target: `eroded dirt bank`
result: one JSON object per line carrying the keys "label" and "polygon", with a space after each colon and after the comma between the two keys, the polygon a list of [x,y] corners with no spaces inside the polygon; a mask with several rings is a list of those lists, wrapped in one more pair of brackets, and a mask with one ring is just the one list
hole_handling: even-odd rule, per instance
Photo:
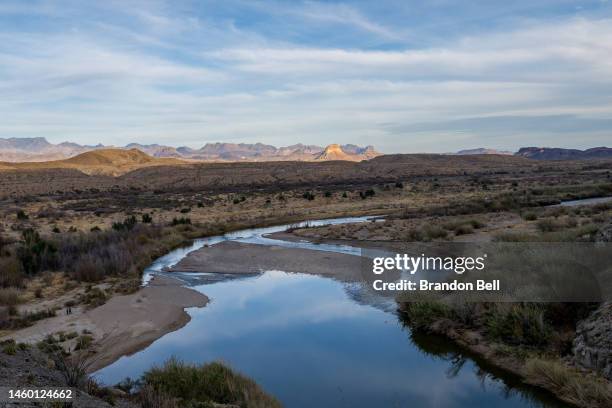
{"label": "eroded dirt bank", "polygon": [[87,311],[64,314],[40,321],[30,327],[16,331],[6,336],[18,342],[35,343],[42,340],[49,334],[65,332],[89,333],[93,338],[93,345],[96,352],[89,370],[93,372],[112,363],[122,356],[131,354],[142,349],[164,335],[180,328],[189,322],[190,317],[184,308],[195,307],[204,307],[208,302],[208,297],[194,290],[180,286],[180,282],[174,279],[157,276],[147,286],[130,295],[116,296],[103,305]]}

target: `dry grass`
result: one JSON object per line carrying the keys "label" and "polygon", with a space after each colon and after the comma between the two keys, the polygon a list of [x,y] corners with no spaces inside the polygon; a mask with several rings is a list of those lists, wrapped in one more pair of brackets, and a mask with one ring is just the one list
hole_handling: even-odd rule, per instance
{"label": "dry grass", "polygon": [[0,288],[0,306],[4,306],[13,307],[21,303],[21,290],[14,288]]}
{"label": "dry grass", "polygon": [[597,376],[591,374],[587,375],[567,366],[561,362],[535,358],[527,361],[525,368],[526,377],[529,382],[536,385],[542,386],[550,390],[554,390],[555,394],[564,400],[580,407],[589,408],[606,408],[612,406],[612,389],[610,383]]}
{"label": "dry grass", "polygon": [[203,406],[210,404],[228,404],[248,408],[270,408],[281,407],[280,403],[273,397],[265,393],[255,382],[231,369],[223,364],[217,362],[201,365],[193,365],[171,358],[162,367],[155,367],[146,372],[142,378],[143,385],[150,387],[156,392],[171,398],[180,399],[180,407]]}

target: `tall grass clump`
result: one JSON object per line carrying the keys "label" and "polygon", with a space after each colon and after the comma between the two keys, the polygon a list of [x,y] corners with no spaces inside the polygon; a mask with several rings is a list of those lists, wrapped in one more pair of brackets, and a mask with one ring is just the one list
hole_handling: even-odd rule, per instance
{"label": "tall grass clump", "polygon": [[537,304],[512,304],[494,307],[488,312],[486,323],[488,333],[490,337],[508,344],[515,345],[542,346],[548,344],[552,337],[553,331],[551,326],[545,318],[545,308]]}
{"label": "tall grass clump", "polygon": [[207,406],[217,404],[226,404],[249,408],[268,408],[281,407],[281,403],[266,393],[253,381],[242,375],[235,372],[224,364],[217,362],[201,365],[189,364],[171,357],[162,367],[155,367],[146,372],[141,379],[143,387],[150,387],[147,392],[160,394],[164,396],[166,401],[170,398],[176,398],[179,407]]}
{"label": "tall grass clump", "polygon": [[4,306],[13,307],[19,304],[21,300],[20,295],[21,295],[19,290],[15,288],[0,288],[0,305]]}
{"label": "tall grass clump", "polygon": [[608,407],[612,406],[612,389],[608,383],[602,379],[593,375],[587,375],[569,367],[561,362],[546,360],[539,358],[532,358],[526,362],[525,369],[527,379],[530,383],[541,386],[554,391],[557,396],[570,403],[582,407]]}

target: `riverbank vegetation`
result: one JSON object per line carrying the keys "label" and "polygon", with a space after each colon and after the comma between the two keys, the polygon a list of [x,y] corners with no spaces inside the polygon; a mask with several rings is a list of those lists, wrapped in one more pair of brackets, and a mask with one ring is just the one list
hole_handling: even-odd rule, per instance
{"label": "riverbank vegetation", "polygon": [[274,398],[266,393],[252,380],[234,371],[225,365],[219,362],[197,365],[183,362],[175,358],[171,358],[159,367],[154,367],[144,373],[139,383],[141,391],[141,398],[145,401],[157,400],[174,401],[177,407],[210,406],[214,404],[225,404],[249,408],[280,408],[281,404]]}
{"label": "riverbank vegetation", "polygon": [[[55,339],[47,339],[37,347],[9,340],[0,342],[0,362],[4,371],[0,373],[0,379],[3,385],[22,388],[35,386],[62,387],[72,387],[79,390],[79,396],[75,402],[75,406],[91,406],[100,407],[121,406],[127,408],[179,408],[233,406],[248,408],[281,408],[280,402],[265,392],[257,383],[222,363],[216,362],[198,365],[188,363],[172,358],[159,367],[152,367],[136,380],[126,379],[117,385],[104,385],[88,374],[90,366],[96,357],[87,344],[70,352],[58,346]],[[26,372],[36,374],[22,375]]]}

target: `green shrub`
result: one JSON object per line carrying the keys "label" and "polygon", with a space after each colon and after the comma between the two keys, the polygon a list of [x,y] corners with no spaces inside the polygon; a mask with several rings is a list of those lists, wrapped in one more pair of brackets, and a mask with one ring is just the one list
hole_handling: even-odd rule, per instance
{"label": "green shrub", "polygon": [[90,335],[84,334],[80,336],[79,336],[76,342],[75,349],[76,350],[84,350],[88,349],[91,345],[93,341],[93,337]]}
{"label": "green shrub", "polygon": [[315,195],[310,191],[308,191],[303,194],[303,198],[308,200],[311,201],[315,199]]}
{"label": "green shrub", "polygon": [[180,218],[173,218],[172,222],[172,226],[183,225],[189,225],[191,224],[191,220],[190,218],[182,217]]}
{"label": "green shrub", "polygon": [[366,198],[375,196],[376,192],[372,189],[367,189],[369,190],[361,191],[359,194],[362,199],[366,199]]}
{"label": "green shrub", "polygon": [[22,244],[18,247],[17,256],[25,273],[29,275],[33,275],[44,270],[52,270],[56,268],[58,264],[57,247],[51,243],[41,238],[38,232],[32,229],[27,229],[22,232]]}
{"label": "green shrub", "polygon": [[112,229],[118,231],[128,231],[132,230],[137,223],[136,217],[132,215],[132,216],[128,217],[122,222],[114,222],[112,225]]}
{"label": "green shrub", "polygon": [[17,351],[18,348],[14,340],[9,340],[2,343],[2,347],[3,353],[7,354],[8,355],[15,355]]}
{"label": "green shrub", "polygon": [[523,214],[523,219],[527,221],[534,221],[538,218],[536,213],[534,212],[527,212]]}

